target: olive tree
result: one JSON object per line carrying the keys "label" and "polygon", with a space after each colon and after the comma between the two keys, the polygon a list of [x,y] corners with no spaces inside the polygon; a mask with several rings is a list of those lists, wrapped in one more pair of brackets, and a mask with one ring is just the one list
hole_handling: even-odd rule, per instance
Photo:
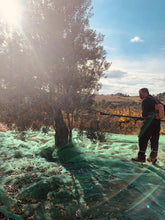
{"label": "olive tree", "polygon": [[71,140],[73,127],[72,123],[73,113],[84,108],[90,108],[94,95],[100,88],[99,80],[104,75],[104,71],[108,69],[109,65],[106,59],[106,53],[102,45],[103,39],[103,35],[97,33],[91,28],[89,23],[91,15],[91,0],[24,0],[24,20],[22,26],[8,35],[6,34],[8,30],[6,26],[0,25],[1,32],[0,39],[1,47],[0,57],[1,61],[0,68],[0,120],[4,122],[10,127],[14,126],[19,130],[26,130],[30,128],[38,129],[42,126],[52,126],[55,130],[55,143],[58,148]]}

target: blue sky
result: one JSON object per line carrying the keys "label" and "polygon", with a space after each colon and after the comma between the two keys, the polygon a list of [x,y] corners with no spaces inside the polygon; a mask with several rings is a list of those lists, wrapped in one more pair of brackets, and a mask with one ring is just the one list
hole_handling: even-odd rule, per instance
{"label": "blue sky", "polygon": [[161,92],[165,92],[165,17],[165,0],[93,0],[92,3],[94,16],[91,19],[90,26],[105,35],[103,44],[107,52],[107,59],[112,63],[111,67],[107,72],[107,78],[101,80],[103,86],[99,93],[103,94],[110,94],[120,92],[131,95],[138,95],[138,90],[143,87],[147,87],[151,94],[157,94]]}

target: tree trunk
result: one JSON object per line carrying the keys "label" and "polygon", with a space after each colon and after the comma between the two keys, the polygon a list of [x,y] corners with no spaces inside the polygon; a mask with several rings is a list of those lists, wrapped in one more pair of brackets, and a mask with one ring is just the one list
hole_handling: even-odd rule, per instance
{"label": "tree trunk", "polygon": [[59,108],[56,112],[54,120],[55,120],[55,143],[56,147],[60,148],[69,143],[69,132],[65,122],[64,121],[62,113],[60,109]]}
{"label": "tree trunk", "polygon": [[[69,113],[67,113],[68,126],[69,138],[69,142],[71,142],[72,138],[72,125],[73,123],[70,118]],[[73,115],[72,116],[73,118]]]}

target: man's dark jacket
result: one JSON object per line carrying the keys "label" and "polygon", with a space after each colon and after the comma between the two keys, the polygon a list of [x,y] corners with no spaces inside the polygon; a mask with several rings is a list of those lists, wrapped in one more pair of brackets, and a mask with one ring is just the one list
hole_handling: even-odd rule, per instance
{"label": "man's dark jacket", "polygon": [[142,136],[149,127],[154,120],[156,120],[155,117],[155,104],[156,104],[161,102],[153,97],[154,96],[149,95],[145,97],[142,102],[142,116],[144,117],[144,121],[139,134],[139,139]]}
{"label": "man's dark jacket", "polygon": [[149,95],[145,97],[142,102],[142,115],[144,118],[148,116],[149,114],[154,113],[155,113],[155,104],[157,103],[161,103],[153,97],[154,96]]}

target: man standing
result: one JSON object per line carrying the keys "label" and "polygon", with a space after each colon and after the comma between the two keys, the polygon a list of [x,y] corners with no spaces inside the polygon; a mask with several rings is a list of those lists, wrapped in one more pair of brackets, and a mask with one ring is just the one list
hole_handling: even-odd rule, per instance
{"label": "man standing", "polygon": [[145,154],[148,142],[150,140],[151,147],[151,151],[150,155],[147,159],[147,161],[154,163],[156,160],[158,152],[158,145],[160,133],[160,120],[157,120],[155,117],[155,104],[158,103],[154,97],[150,95],[148,90],[147,88],[143,88],[139,90],[139,96],[141,100],[142,98],[142,115],[144,119],[144,122],[141,128],[140,132],[138,136],[139,142],[139,149],[138,156],[134,158],[132,158],[132,161],[141,162],[145,162]]}

